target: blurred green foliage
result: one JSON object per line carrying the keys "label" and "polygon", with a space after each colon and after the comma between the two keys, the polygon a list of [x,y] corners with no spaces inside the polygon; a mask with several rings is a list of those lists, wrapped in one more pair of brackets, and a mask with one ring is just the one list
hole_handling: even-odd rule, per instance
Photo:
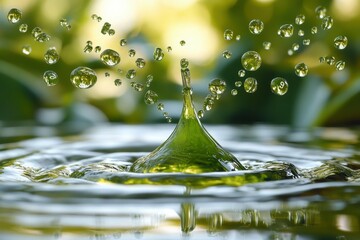
{"label": "blurred green foliage", "polygon": [[[342,5],[337,1],[315,0],[298,0],[294,1],[280,0],[260,0],[188,1],[187,5],[172,5],[165,1],[157,1],[156,10],[148,9],[147,14],[136,15],[136,24],[122,33],[121,38],[127,38],[130,45],[143,50],[147,63],[145,68],[139,72],[137,81],[144,82],[148,74],[155,75],[151,88],[157,92],[165,106],[165,110],[176,119],[181,109],[181,86],[173,80],[174,58],[166,57],[160,63],[153,61],[151,55],[154,47],[160,46],[164,48],[175,43],[165,43],[161,35],[172,27],[174,18],[180,22],[198,16],[204,19],[210,29],[217,34],[217,55],[211,60],[200,63],[195,61],[190,63],[193,79],[195,105],[200,109],[207,92],[207,87],[210,80],[215,77],[224,78],[228,84],[228,91],[215,105],[214,109],[206,114],[203,121],[209,123],[251,124],[255,123],[288,124],[295,126],[358,125],[360,121],[359,101],[360,97],[360,73],[359,69],[360,35],[354,23],[360,22],[360,5],[357,0],[350,0]],[[30,25],[26,35],[18,31],[19,24],[12,24],[7,21],[7,12],[13,7],[22,8],[11,1],[0,0],[0,121],[10,123],[29,121],[41,124],[59,124],[69,122],[95,122],[107,120],[113,122],[135,123],[166,122],[155,106],[146,106],[143,101],[143,92],[137,92],[130,88],[118,87],[111,83],[115,79],[116,69],[111,71],[111,78],[107,79],[102,76],[108,70],[99,60],[84,53],[85,39],[92,40],[93,35],[83,29],[95,24],[91,18],[96,4],[114,4],[114,8],[122,8],[127,1],[69,1],[64,1],[58,6],[58,1],[45,1],[35,0],[27,1],[21,22]],[[241,67],[240,57],[247,50],[254,50],[265,56],[261,69],[246,75],[256,77],[259,83],[257,92],[249,94],[241,89],[236,97],[229,93],[235,81],[240,79],[236,74]],[[306,20],[301,27],[312,41],[308,49],[301,47],[299,53],[292,56],[287,56],[287,51],[295,41],[301,43],[302,39],[295,33],[291,40],[279,38],[276,34],[278,27],[285,23],[293,23],[297,14],[305,14]],[[75,68],[84,65],[95,69],[101,76],[93,90],[85,90],[75,89],[68,80],[70,72]],[[55,45],[62,50],[60,61],[54,66],[46,65],[42,58],[44,52],[51,44],[34,42],[30,33],[34,26],[39,26],[49,32]],[[334,27],[328,31],[321,30],[319,20],[314,17],[314,9],[319,5],[325,6],[334,20]],[[278,96],[271,93],[269,86],[271,79],[277,76],[283,77],[289,81],[289,92],[283,96]],[[336,71],[334,67],[326,64],[318,64],[318,59],[324,51],[347,63],[344,71]],[[54,69],[62,81],[56,86],[48,88],[42,79],[43,71]],[[261,19],[265,25],[264,31],[258,37],[249,33],[248,24],[251,19]],[[294,64],[303,61],[311,66],[307,77],[299,78],[294,73]],[[333,47],[333,38],[339,35],[346,35],[349,40],[348,47],[340,52]],[[233,29],[235,34],[241,34],[241,41],[225,41],[222,36],[224,29]],[[56,16],[60,14],[73,25],[70,31],[65,30],[59,26],[59,19],[48,19],[52,14]],[[22,54],[21,47],[29,43],[34,51],[29,56]],[[232,52],[232,58],[224,59],[220,55],[225,48]],[[262,46],[263,41],[270,41],[272,45],[271,50],[265,51]],[[122,54],[123,71],[132,67]],[[309,33],[311,26],[318,26],[319,32],[316,36]],[[119,38],[114,36],[111,47],[118,46]],[[99,25],[90,30],[101,36]],[[118,76],[124,80],[122,85],[129,85],[123,74]],[[132,5],[141,8],[141,0]],[[188,37],[179,35],[179,41]],[[105,14],[101,16],[111,23]],[[213,44],[209,41],[202,44]],[[353,8],[348,4],[355,4]]]}

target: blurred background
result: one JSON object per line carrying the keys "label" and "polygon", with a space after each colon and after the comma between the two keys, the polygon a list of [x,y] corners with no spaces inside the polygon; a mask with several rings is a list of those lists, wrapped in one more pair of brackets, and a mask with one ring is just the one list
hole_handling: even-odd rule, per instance
{"label": "blurred background", "polygon": [[[0,122],[4,124],[21,124],[56,125],[75,123],[83,126],[100,122],[141,123],[165,123],[163,112],[158,110],[156,105],[146,105],[143,100],[145,91],[134,91],[125,76],[128,69],[137,69],[135,81],[144,83],[150,73],[154,78],[150,88],[159,94],[159,101],[165,104],[165,110],[176,123],[182,108],[181,84],[179,61],[184,57],[190,60],[195,107],[200,110],[207,94],[209,81],[217,77],[227,81],[227,91],[201,121],[205,123],[228,124],[284,124],[299,127],[324,126],[358,126],[360,122],[360,36],[358,24],[360,20],[360,0],[239,0],[207,1],[185,0],[180,1],[158,0],[77,0],[36,0],[20,1],[0,0]],[[246,73],[246,77],[255,77],[258,81],[258,90],[250,95],[240,87],[236,96],[230,94],[235,81],[244,80],[238,76],[238,70],[242,69],[240,59],[242,54],[250,49],[259,52],[263,60],[259,71]],[[89,89],[77,89],[69,82],[70,71],[79,66],[87,66],[97,71],[98,79],[96,85]],[[112,69],[101,63],[99,53],[83,51],[87,41],[92,41],[94,47],[98,45],[103,49],[110,48],[120,52],[122,62]],[[327,7],[327,14],[334,18],[333,28],[325,31],[320,28],[321,22],[315,16],[314,9],[320,5]],[[283,97],[271,93],[269,84],[273,77],[283,77],[289,82],[289,91]],[[338,71],[332,66],[319,62],[320,56],[333,56],[346,62],[345,70]],[[48,47],[56,47],[61,59],[54,65],[45,64],[43,57]],[[276,35],[278,28],[284,23],[292,23],[295,27],[294,37],[283,39]],[[31,30],[38,26],[51,36],[51,41],[41,43],[32,40]],[[56,86],[48,87],[42,77],[45,70],[52,70],[58,73],[60,81]],[[253,18],[264,21],[264,30],[259,36],[249,33],[248,24]],[[7,14],[11,8],[19,8],[24,16],[17,24],[8,23]],[[294,74],[294,66],[302,61],[309,66],[309,74],[302,79]],[[334,38],[339,35],[346,35],[350,43],[342,51],[334,48]],[[155,47],[163,48],[165,55],[163,61],[154,61],[152,55]],[[113,36],[100,34],[104,22],[109,22],[115,31]],[[234,30],[234,38],[229,42],[222,37],[225,29]],[[306,17],[305,23],[300,26],[294,24],[295,16],[303,13]],[[135,59],[139,57],[146,59],[146,66],[142,69],[136,68]],[[294,42],[300,44],[300,50],[289,57],[288,52]],[[70,30],[60,26],[59,19],[66,19],[71,26]],[[33,51],[28,55],[22,54],[22,47],[30,45]],[[30,27],[26,33],[21,33],[18,28],[24,22]],[[222,55],[223,50],[230,50],[233,56],[226,60]],[[271,42],[271,50],[264,50],[263,41]],[[311,39],[311,44],[306,47],[301,44],[304,38]],[[122,86],[115,86],[114,81],[117,77],[123,80]],[[312,36],[310,29],[314,26],[318,26],[318,33]],[[91,18],[93,13],[103,18],[100,22]],[[136,49],[135,57],[127,56],[130,49]],[[305,37],[296,35],[299,28],[305,31]],[[127,39],[127,46],[120,46],[120,39]],[[241,35],[240,41],[235,40],[235,35]],[[179,45],[181,40],[187,43],[183,46]],[[166,50],[169,45],[172,49],[171,53]],[[106,71],[111,76],[105,77]]]}

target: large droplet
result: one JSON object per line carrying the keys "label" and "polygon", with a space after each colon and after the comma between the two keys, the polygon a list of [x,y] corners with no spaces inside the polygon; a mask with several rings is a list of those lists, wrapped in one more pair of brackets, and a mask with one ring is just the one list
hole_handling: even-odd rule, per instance
{"label": "large droplet", "polygon": [[257,19],[254,19],[250,21],[249,26],[249,30],[252,34],[256,34],[256,35],[261,33],[262,32],[264,28],[264,24],[261,20]]}
{"label": "large droplet", "polygon": [[142,58],[137,58],[137,60],[135,62],[137,67],[140,68],[144,68],[146,63],[146,61]]}
{"label": "large droplet", "polygon": [[327,16],[323,18],[322,21],[321,25],[322,29],[327,30],[331,29],[333,25],[333,18],[329,16]]}
{"label": "large droplet", "polygon": [[261,56],[255,51],[248,51],[242,55],[241,60],[242,65],[246,71],[255,71],[260,68],[262,61]]}
{"label": "large droplet", "polygon": [[106,65],[110,66],[114,66],[118,64],[119,63],[121,59],[119,53],[111,49],[107,49],[103,51],[100,56],[101,61]]}
{"label": "large droplet", "polygon": [[348,40],[346,36],[345,36],[339,35],[341,36],[337,36],[334,40],[334,44],[335,48],[336,48],[340,50],[345,49],[348,43]]}
{"label": "large droplet", "polygon": [[209,91],[214,95],[221,95],[226,89],[226,82],[223,80],[219,79],[215,79],[211,81],[209,85]]}
{"label": "large droplet", "polygon": [[145,93],[144,98],[145,103],[150,105],[151,104],[155,104],[158,100],[158,94],[155,92],[151,90],[149,90]]}
{"label": "large droplet", "polygon": [[326,8],[322,6],[317,6],[319,7],[316,7],[315,11],[316,17],[322,19],[326,16],[326,12],[327,12]]}
{"label": "large droplet", "polygon": [[49,70],[44,72],[43,77],[44,80],[48,87],[49,86],[55,86],[58,82],[59,81],[57,73],[53,71]]}
{"label": "large droplet", "polygon": [[73,70],[70,75],[70,80],[75,87],[82,89],[90,88],[91,87],[95,84],[97,80],[97,76],[95,72],[95,71],[90,68],[81,66],[82,67],[78,67]]}
{"label": "large droplet", "polygon": [[244,85],[244,90],[248,93],[254,93],[257,89],[257,80],[255,78],[249,77],[245,79],[244,83],[243,87]]}
{"label": "large droplet", "polygon": [[224,32],[224,39],[227,40],[232,40],[233,36],[233,31],[229,29],[226,29]]}
{"label": "large droplet", "polygon": [[163,59],[164,55],[163,50],[160,48],[155,48],[153,55],[154,60],[161,61]]}
{"label": "large droplet", "polygon": [[295,74],[300,77],[304,77],[306,76],[308,72],[308,68],[306,64],[302,63],[300,63],[296,65],[295,68]]}
{"label": "large droplet", "polygon": [[292,24],[285,24],[283,25],[279,28],[278,33],[279,36],[287,38],[292,36],[293,34],[294,28]]}
{"label": "large droplet", "polygon": [[273,79],[272,80],[270,84],[270,85],[272,92],[278,95],[284,95],[288,90],[288,85],[287,81],[283,78],[279,77],[277,77]]}
{"label": "large droplet", "polygon": [[7,18],[10,23],[15,23],[19,22],[22,17],[22,13],[19,9],[15,8],[12,8],[8,13]]}
{"label": "large droplet", "polygon": [[55,64],[59,59],[59,54],[57,52],[55,47],[52,47],[48,49],[44,55],[44,59],[46,63],[52,65],[50,64]]}

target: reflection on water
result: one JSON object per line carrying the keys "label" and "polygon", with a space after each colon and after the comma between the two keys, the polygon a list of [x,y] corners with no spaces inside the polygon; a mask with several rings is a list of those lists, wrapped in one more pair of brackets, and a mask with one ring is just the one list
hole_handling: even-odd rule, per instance
{"label": "reflection on water", "polygon": [[128,172],[129,167],[138,158],[145,155],[165,140],[173,129],[172,125],[143,126],[107,126],[91,129],[82,135],[59,137],[60,133],[53,129],[35,128],[22,128],[27,134],[22,136],[13,128],[4,127],[0,135],[1,142],[0,151],[0,239],[178,239],[360,239],[360,173],[358,131],[346,129],[317,129],[313,131],[294,131],[284,127],[265,126],[243,127],[207,126],[208,130],[221,145],[235,155],[247,170],[228,173],[180,174],[137,174]]}

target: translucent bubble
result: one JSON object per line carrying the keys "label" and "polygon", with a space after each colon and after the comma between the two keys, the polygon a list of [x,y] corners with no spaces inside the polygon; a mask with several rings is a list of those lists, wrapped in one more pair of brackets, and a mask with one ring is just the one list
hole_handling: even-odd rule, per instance
{"label": "translucent bubble", "polygon": [[254,93],[257,89],[257,80],[255,78],[249,77],[250,78],[246,78],[244,82],[244,90],[248,93]]}
{"label": "translucent bubble", "polygon": [[269,50],[271,47],[271,42],[265,41],[264,43],[263,41],[263,46],[265,50]]}
{"label": "translucent bubble", "polygon": [[111,27],[111,24],[107,22],[105,22],[102,27],[101,32],[101,33],[105,35],[106,34],[107,34]]}
{"label": "translucent bubble", "polygon": [[19,27],[19,31],[22,33],[26,33],[28,29],[28,25],[26,24],[21,24]]}
{"label": "translucent bubble", "polygon": [[51,38],[51,36],[44,32],[43,32],[39,34],[38,34],[35,39],[37,42],[46,42],[50,40]]}
{"label": "translucent bubble", "polygon": [[304,36],[305,33],[304,32],[301,28],[298,32],[298,36],[300,36],[300,37]]}
{"label": "translucent bubble", "polygon": [[97,76],[94,70],[93,70],[90,68],[81,66],[76,68],[71,72],[70,76],[70,80],[75,87],[82,89],[90,88],[91,87],[95,84],[97,80]]}
{"label": "translucent bubble", "polygon": [[23,45],[22,52],[23,54],[28,55],[31,53],[32,49],[30,45],[25,45],[24,47]]}
{"label": "translucent bubble", "polygon": [[109,29],[108,34],[108,35],[113,36],[115,34],[115,30],[113,29]]}
{"label": "translucent bubble", "polygon": [[323,18],[322,21],[321,25],[322,29],[327,30],[331,29],[333,25],[333,18],[329,16],[327,16]]}
{"label": "translucent bubble", "polygon": [[238,41],[241,39],[241,35],[236,35],[235,39]]}
{"label": "translucent bubble", "polygon": [[334,40],[334,44],[335,48],[336,48],[340,50],[345,49],[348,43],[348,40],[346,36],[345,36],[339,35],[341,36],[337,36]]}
{"label": "translucent bubble", "polygon": [[344,69],[346,64],[345,65],[345,61],[340,61],[342,60],[338,61],[335,63],[336,70],[341,71]]}
{"label": "translucent bubble", "polygon": [[311,32],[312,34],[316,34],[318,30],[316,26],[315,26],[311,28]]}
{"label": "translucent bubble", "polygon": [[305,15],[301,14],[300,14],[298,15],[297,15],[295,19],[295,23],[298,25],[302,25],[305,21]]}
{"label": "translucent bubble", "polygon": [[163,50],[160,48],[156,48],[154,51],[153,56],[154,60],[161,61],[163,59],[164,55]]}
{"label": "translucent bubble", "polygon": [[31,33],[34,38],[35,40],[37,36],[38,37],[39,34],[42,33],[42,29],[40,27],[37,27],[33,28],[33,29]]}
{"label": "translucent bubble", "polygon": [[136,55],[136,51],[134,49],[130,49],[128,53],[129,55],[129,57],[134,57]]}
{"label": "translucent bubble", "polygon": [[137,67],[140,68],[144,68],[146,63],[144,59],[142,58],[137,58],[137,60],[135,62]]}
{"label": "translucent bubble", "polygon": [[55,64],[59,59],[59,55],[57,51],[56,52],[56,48],[52,47],[50,48],[46,51],[44,55],[44,59],[46,63],[52,65],[50,64]]}
{"label": "translucent bubble", "polygon": [[181,40],[180,43],[181,46],[183,46],[187,43],[183,40]]}
{"label": "translucent bubble", "polygon": [[306,76],[308,72],[308,68],[306,64],[302,63],[300,63],[296,65],[295,68],[295,74],[300,77],[304,77]]}
{"label": "translucent bubble", "polygon": [[298,43],[294,43],[292,46],[292,50],[294,51],[298,51],[300,46],[299,45]]}
{"label": "translucent bubble", "polygon": [[310,45],[310,39],[304,39],[303,41],[303,45],[306,46]]}
{"label": "translucent bubble", "polygon": [[134,69],[130,69],[126,74],[126,78],[131,79],[135,78],[136,74],[136,70]]}
{"label": "translucent bubble", "polygon": [[336,60],[334,56],[326,56],[325,58],[325,62],[329,65],[334,65]]}
{"label": "translucent bubble", "polygon": [[15,23],[19,22],[22,17],[22,13],[19,9],[13,8],[8,12],[7,18],[10,23]]}
{"label": "translucent bubble", "polygon": [[261,56],[255,51],[248,51],[242,55],[241,60],[242,65],[246,71],[255,71],[260,68],[262,61]]}
{"label": "translucent bubble", "polygon": [[240,81],[235,81],[234,85],[239,88],[240,87],[242,86],[242,82]]}
{"label": "translucent bubble", "polygon": [[245,70],[241,69],[238,71],[238,76],[240,77],[244,77],[246,73]]}
{"label": "translucent bubble", "polygon": [[118,78],[119,79],[115,79],[114,82],[115,86],[121,86],[122,84],[122,80]]}
{"label": "translucent bubble", "polygon": [[95,52],[98,53],[101,51],[101,46],[96,46],[95,48]]}
{"label": "translucent bubble", "polygon": [[285,95],[288,90],[288,85],[287,81],[283,78],[279,77],[277,77],[273,79],[272,80],[270,84],[270,85],[272,92],[278,95]]}
{"label": "translucent bubble", "polygon": [[139,92],[143,91],[144,87],[144,85],[140,83],[138,83],[132,82],[131,85],[134,89],[134,90]]}
{"label": "translucent bubble", "polygon": [[261,20],[257,19],[254,19],[250,21],[249,26],[249,30],[252,34],[256,34],[256,35],[261,33],[262,32],[264,28],[264,24]]}
{"label": "translucent bubble", "polygon": [[125,46],[127,44],[127,40],[125,39],[121,39],[120,42],[120,46]]}
{"label": "translucent bubble", "polygon": [[163,111],[164,109],[164,104],[162,103],[158,103],[157,108],[159,111]]}
{"label": "translucent bubble", "polygon": [[43,77],[44,80],[48,87],[49,86],[55,86],[58,82],[59,81],[57,73],[53,71],[49,70],[44,72]]}
{"label": "translucent bubble", "polygon": [[224,32],[224,39],[227,40],[232,40],[233,36],[233,31],[229,29],[226,29]]}
{"label": "translucent bubble", "polygon": [[197,113],[199,118],[203,118],[204,116],[204,111],[203,110],[199,110],[198,113]]}
{"label": "translucent bubble", "polygon": [[151,90],[149,90],[145,93],[144,98],[144,100],[146,104],[151,105],[149,104],[154,104],[158,101],[158,97],[159,98],[157,93]]}
{"label": "translucent bubble", "polygon": [[232,54],[229,50],[225,50],[222,54],[222,56],[226,59],[227,59],[231,58]]}
{"label": "translucent bubble", "polygon": [[210,82],[209,86],[209,90],[212,94],[216,95],[220,95],[223,94],[226,89],[226,82],[224,80],[218,79],[214,79]]}
{"label": "translucent bubble", "polygon": [[110,73],[109,72],[105,72],[105,77],[110,77]]}
{"label": "translucent bubble", "polygon": [[278,32],[277,32],[279,36],[287,38],[292,36],[293,34],[294,28],[292,24],[286,24],[282,25],[279,29]]}
{"label": "translucent bubble", "polygon": [[189,62],[186,58],[182,58],[180,62],[181,69],[185,69],[188,68],[189,64]]}
{"label": "translucent bubble", "polygon": [[232,89],[231,91],[231,95],[235,96],[236,95],[238,94],[238,90],[236,89]]}
{"label": "translucent bubble", "polygon": [[171,52],[172,51],[172,47],[170,46],[168,46],[167,49],[168,52]]}
{"label": "translucent bubble", "polygon": [[316,17],[322,19],[326,16],[326,12],[327,12],[326,8],[322,6],[317,6],[319,7],[316,7],[315,11]]}
{"label": "translucent bubble", "polygon": [[107,49],[103,51],[100,56],[101,61],[106,65],[110,66],[114,66],[118,64],[119,63],[121,59],[119,53],[111,49]]}

